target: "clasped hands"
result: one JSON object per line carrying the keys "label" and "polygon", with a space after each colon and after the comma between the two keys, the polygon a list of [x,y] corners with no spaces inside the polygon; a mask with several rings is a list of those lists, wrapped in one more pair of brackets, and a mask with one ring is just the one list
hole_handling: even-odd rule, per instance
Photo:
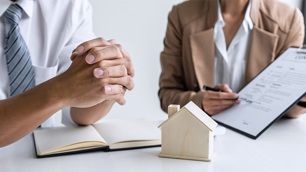
{"label": "clasped hands", "polygon": [[93,40],[85,42],[78,46],[73,52],[71,57],[72,63],[68,70],[61,75],[61,79],[64,86],[60,96],[65,97],[68,105],[72,107],[86,108],[94,106],[107,100],[111,100],[121,105],[125,104],[124,96],[126,89],[131,90],[134,88],[133,75],[134,77],[134,70],[132,62],[128,53],[124,50],[120,44],[116,44],[114,40],[107,41],[101,37]]}

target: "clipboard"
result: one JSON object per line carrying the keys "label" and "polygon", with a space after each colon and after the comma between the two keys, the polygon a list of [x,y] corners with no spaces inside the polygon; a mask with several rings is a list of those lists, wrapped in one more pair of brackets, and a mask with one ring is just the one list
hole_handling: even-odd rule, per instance
{"label": "clipboard", "polygon": [[211,117],[220,124],[235,131],[253,139],[256,139],[264,132],[275,122],[279,119],[298,102],[302,97],[306,95],[306,47],[290,47],[281,55],[264,69],[237,93],[242,100],[241,103],[233,106]]}

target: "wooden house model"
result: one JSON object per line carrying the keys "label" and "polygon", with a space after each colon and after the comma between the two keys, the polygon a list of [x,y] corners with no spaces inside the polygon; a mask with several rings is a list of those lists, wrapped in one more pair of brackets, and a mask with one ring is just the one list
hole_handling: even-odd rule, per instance
{"label": "wooden house model", "polygon": [[192,102],[190,102],[182,108],[178,105],[170,105],[168,108],[168,119],[160,125],[162,133],[162,142],[161,153],[158,155],[161,157],[176,158],[185,159],[206,161],[210,161],[214,155],[213,150],[213,131],[218,124],[196,105]]}

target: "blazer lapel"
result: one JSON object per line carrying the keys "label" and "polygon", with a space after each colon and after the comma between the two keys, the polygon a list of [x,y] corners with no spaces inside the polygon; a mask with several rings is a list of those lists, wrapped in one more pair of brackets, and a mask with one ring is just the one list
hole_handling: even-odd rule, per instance
{"label": "blazer lapel", "polygon": [[194,66],[195,73],[200,87],[204,85],[213,86],[214,84],[214,36],[214,29],[212,28],[202,32],[196,33],[191,35],[190,38],[192,58]]}
{"label": "blazer lapel", "polygon": [[192,33],[189,38],[190,39],[191,53],[192,59],[197,80],[200,88],[204,85],[207,85],[213,87],[214,85],[214,55],[215,51],[214,42],[214,26],[218,18],[217,12],[218,6],[217,0],[209,0],[207,1],[203,1],[203,13],[202,17],[198,18],[197,20],[193,21],[194,28],[202,28],[199,30],[193,29]]}
{"label": "blazer lapel", "polygon": [[275,59],[275,53],[278,40],[278,35],[271,33],[257,27],[254,27],[252,31],[250,44],[249,49],[249,54],[246,66],[245,84],[247,83],[261,71]]}
{"label": "blazer lapel", "polygon": [[[251,12],[250,13],[252,21],[253,21],[254,27],[252,31],[250,43],[249,48],[249,54],[246,66],[245,85],[275,59],[275,51],[276,49],[279,36],[270,32],[266,31],[262,29],[261,28],[264,22],[262,19],[260,12],[262,1],[263,0],[252,0]],[[277,25],[274,25],[270,27],[275,29],[271,29],[273,30],[277,29]]]}
{"label": "blazer lapel", "polygon": [[[190,36],[191,52],[195,73],[198,81],[199,86],[206,85],[210,86],[214,86],[214,56],[215,52],[214,39],[214,30],[213,26],[217,20],[217,1],[207,1],[206,7],[211,7],[205,10],[208,16],[214,16],[210,19],[205,21],[206,28],[208,27],[209,29],[200,32],[196,32]],[[246,66],[245,84],[247,83],[261,71],[270,63],[275,59],[275,52],[278,40],[278,35],[269,32],[259,28],[260,22],[261,24],[259,11],[261,0],[252,1],[251,14],[250,13],[254,26],[251,35],[248,58]]]}

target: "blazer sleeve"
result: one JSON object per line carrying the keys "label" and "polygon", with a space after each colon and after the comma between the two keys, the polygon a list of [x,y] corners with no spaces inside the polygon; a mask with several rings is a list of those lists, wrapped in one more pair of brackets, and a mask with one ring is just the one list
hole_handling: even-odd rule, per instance
{"label": "blazer sleeve", "polygon": [[181,24],[179,19],[179,15],[177,10],[177,6],[174,6],[168,17],[168,24],[166,34],[164,41],[164,49],[160,56],[161,69],[162,69],[159,81],[159,88],[158,95],[160,100],[160,104],[163,111],[167,112],[168,105],[173,104],[178,104],[182,106],[186,104],[190,101],[192,101],[200,107],[202,107],[202,103],[203,92],[197,92],[186,89],[182,56],[182,45],[183,43],[182,38],[183,34],[182,32],[183,28]]}

